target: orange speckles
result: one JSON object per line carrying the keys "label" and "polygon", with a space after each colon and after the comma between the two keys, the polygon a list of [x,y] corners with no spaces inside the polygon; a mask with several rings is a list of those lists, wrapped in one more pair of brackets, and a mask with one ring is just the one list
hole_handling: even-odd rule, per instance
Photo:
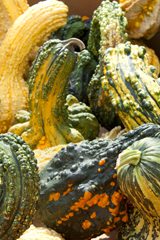
{"label": "orange speckles", "polygon": [[109,208],[109,212],[113,215],[111,216],[116,216],[118,214],[119,210],[119,206],[114,207],[116,208]]}
{"label": "orange speckles", "polygon": [[71,192],[72,190],[72,185],[74,184],[69,184],[67,190],[63,192],[63,196],[64,196]]}
{"label": "orange speckles", "polygon": [[57,222],[58,224],[62,224],[62,222],[67,221],[69,221],[67,220],[75,215],[73,214],[75,213],[71,212],[69,213],[63,217],[59,220]]}
{"label": "orange speckles", "polygon": [[108,234],[113,230],[115,226],[109,226],[107,227],[108,228],[102,229],[104,233]]}
{"label": "orange speckles", "polygon": [[105,159],[101,159],[98,164],[100,165],[98,166],[103,166],[105,164],[106,160]]}
{"label": "orange speckles", "polygon": [[109,196],[105,193],[103,194],[101,194],[101,198],[99,200],[97,205],[100,207],[104,208],[109,205]]}
{"label": "orange speckles", "polygon": [[111,199],[112,203],[116,206],[120,204],[119,203],[122,199],[122,195],[118,192],[115,191],[111,197]]}
{"label": "orange speckles", "polygon": [[85,230],[91,227],[92,223],[88,220],[84,220],[86,221],[83,221],[82,226],[83,229]]}
{"label": "orange speckles", "polygon": [[100,195],[96,194],[98,195],[96,195],[87,202],[87,205],[91,207],[92,207],[92,206],[97,204],[100,197]]}
{"label": "orange speckles", "polygon": [[128,215],[126,214],[122,219],[123,222],[127,222],[128,220]]}
{"label": "orange speckles", "polygon": [[98,170],[99,174],[101,172],[101,168],[98,168],[97,172]]}
{"label": "orange speckles", "polygon": [[84,198],[86,201],[90,199],[92,197],[92,193],[88,192],[85,192],[84,194]]}
{"label": "orange speckles", "polygon": [[93,212],[90,216],[91,219],[96,218],[96,212]]}
{"label": "orange speckles", "polygon": [[120,222],[120,217],[115,217],[114,219],[114,223],[118,222],[119,220]]}
{"label": "orange speckles", "polygon": [[115,174],[117,173],[113,174],[113,176],[112,176],[114,179],[117,178],[117,174]]}
{"label": "orange speckles", "polygon": [[57,222],[58,225],[62,224],[62,222],[63,221],[59,220]]}
{"label": "orange speckles", "polygon": [[55,200],[53,201],[58,201],[60,197],[60,193],[58,192],[56,193],[51,193],[49,196],[49,201]]}
{"label": "orange speckles", "polygon": [[116,185],[115,182],[112,181],[110,184],[111,186],[115,186]]}

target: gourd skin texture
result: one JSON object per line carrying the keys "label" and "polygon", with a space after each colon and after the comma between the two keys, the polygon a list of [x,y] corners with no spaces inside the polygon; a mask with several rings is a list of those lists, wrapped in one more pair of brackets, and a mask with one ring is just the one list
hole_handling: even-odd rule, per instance
{"label": "gourd skin texture", "polygon": [[9,28],[13,23],[16,19],[17,17],[24,13],[24,12],[29,6],[27,2],[27,0],[9,0],[11,1],[5,0],[1,0],[0,3],[0,45],[4,38]]}
{"label": "gourd skin texture", "polygon": [[127,39],[127,35],[125,31],[126,29],[127,21],[122,10],[117,2],[113,1],[114,2],[107,1],[102,1],[101,5],[95,10],[91,23],[91,28],[88,41],[88,50],[97,58],[99,62],[97,66],[96,70],[88,86],[88,97],[90,106],[93,112],[102,126],[110,129],[113,127],[113,123],[116,122],[115,117],[115,112],[109,97],[105,95],[104,99],[104,92],[101,86],[101,82],[104,76],[103,71],[103,57],[107,48],[111,47],[115,47],[117,44],[125,42]]}
{"label": "gourd skin texture", "polygon": [[127,221],[124,202],[117,183],[115,166],[118,155],[121,152],[137,140],[150,136],[153,137],[160,132],[160,127],[157,125],[149,124],[145,124],[113,140],[99,139],[91,141],[83,141],[78,144],[69,144],[56,155],[54,157],[40,173],[41,185],[39,207],[39,213],[43,222],[49,227],[50,227],[61,233],[65,239],[89,239],[103,232],[108,233],[123,221]]}
{"label": "gourd skin texture", "polygon": [[0,101],[0,132],[6,132],[11,125],[13,124],[16,112],[19,110],[27,108],[28,102],[28,87],[26,83],[23,78],[24,73],[27,65],[30,51],[38,44],[42,44],[42,43],[50,33],[52,31],[56,30],[65,24],[67,19],[68,8],[63,2],[54,0],[50,0],[38,3],[27,9],[24,14],[17,18],[7,33],[3,42],[0,48],[1,55],[0,56],[0,90],[1,94]]}
{"label": "gourd skin texture", "polygon": [[30,225],[32,221],[33,215],[35,214],[37,201],[39,196],[39,179],[36,159],[34,158],[34,154],[27,145],[20,137],[10,133],[0,134],[0,240],[16,240]]}
{"label": "gourd skin texture", "polygon": [[108,49],[104,57],[104,74],[105,76],[102,82],[102,87],[106,94],[106,97],[110,97],[112,104],[126,129],[129,130],[134,128],[144,123],[151,122],[159,124],[160,122],[160,88],[159,84],[157,80],[157,76],[155,68],[153,65],[150,65],[150,61],[147,55],[145,47],[133,45],[129,42],[117,45],[115,48]]}
{"label": "gourd skin texture", "polygon": [[135,208],[129,204],[128,209],[128,215],[129,219],[127,223],[122,223],[122,224],[119,229],[118,234],[118,240],[136,240],[140,239],[151,240],[159,240],[160,238],[160,219],[159,217],[149,218],[145,218],[137,208]]}
{"label": "gourd skin texture", "polygon": [[160,191],[159,187],[160,177],[160,138],[149,138],[149,137],[140,140],[134,143],[120,154],[117,161],[117,169],[118,179],[119,185],[122,191],[127,197],[134,206],[143,214],[145,218],[148,217],[160,217]]}

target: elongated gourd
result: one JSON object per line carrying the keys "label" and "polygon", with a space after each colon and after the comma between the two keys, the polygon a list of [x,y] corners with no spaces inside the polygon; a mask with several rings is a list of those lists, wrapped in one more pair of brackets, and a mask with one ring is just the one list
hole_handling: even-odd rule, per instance
{"label": "elongated gourd", "polygon": [[123,221],[127,222],[127,217],[125,209],[125,204],[126,200],[124,200],[117,184],[116,170],[115,168],[118,155],[125,149],[137,140],[147,137],[155,137],[158,133],[158,138],[160,135],[160,126],[152,124],[145,124],[119,137],[114,140],[98,139],[91,141],[83,141],[77,144],[70,143],[64,148],[59,151],[40,173],[41,185],[39,205],[39,212],[41,220],[49,227],[54,229],[62,234],[65,239],[89,239],[103,232],[109,233],[113,229],[120,225]]}
{"label": "elongated gourd", "polygon": [[20,137],[10,133],[0,134],[0,240],[15,240],[31,225],[33,216],[34,216],[36,209],[37,202],[39,197],[39,180],[37,164],[34,154],[26,143]]}
{"label": "elongated gourd", "polygon": [[0,132],[5,132],[10,127],[14,120],[15,115],[17,111],[26,108],[28,103],[28,88],[23,78],[27,64],[27,60],[30,52],[36,44],[41,44],[51,32],[56,30],[65,24],[67,20],[67,16],[68,8],[63,2],[54,0],[47,0],[34,5],[26,10],[25,13],[18,17],[12,26],[7,33],[5,38],[0,48],[0,90],[1,94],[0,99]]}
{"label": "elongated gourd", "polygon": [[155,67],[152,65],[150,65],[150,61],[147,56],[147,52],[145,47],[136,45],[133,45],[129,42],[117,45],[115,48],[111,48],[107,50],[104,59],[104,74],[105,76],[102,82],[102,88],[106,93],[106,97],[110,97],[112,104],[120,118],[127,130],[135,128],[135,127],[144,123],[151,122],[159,124],[160,122],[160,85],[159,85]]}
{"label": "elongated gourd", "polygon": [[27,0],[9,0],[11,1],[5,0],[1,0],[0,3],[0,45],[4,38],[10,26],[11,26],[18,16],[20,16],[29,6],[27,2]]}

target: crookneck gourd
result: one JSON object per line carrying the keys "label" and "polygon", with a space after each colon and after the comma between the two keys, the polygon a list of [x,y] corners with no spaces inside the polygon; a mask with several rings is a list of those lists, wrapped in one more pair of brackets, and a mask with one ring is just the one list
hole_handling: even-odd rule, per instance
{"label": "crookneck gourd", "polygon": [[10,133],[0,134],[0,240],[15,240],[28,228],[32,221],[33,215],[34,215],[39,195],[39,178],[37,168],[37,163],[33,153],[27,145],[20,137]]}
{"label": "crookneck gourd", "polygon": [[115,47],[117,44],[125,42],[127,39],[126,29],[127,21],[122,10],[117,2],[113,1],[105,0],[107,1],[102,1],[101,5],[97,8],[93,14],[93,17],[91,23],[91,29],[89,34],[88,47],[89,51],[98,59],[99,63],[91,80],[88,87],[88,93],[89,103],[91,108],[93,112],[96,116],[101,125],[107,128],[113,128],[113,121],[116,125],[115,114],[114,109],[111,103],[109,96],[104,98],[104,92],[101,86],[101,78],[103,78],[103,63],[102,65],[103,56],[107,48],[111,47]]}
{"label": "crookneck gourd", "polygon": [[115,168],[118,155],[121,152],[137,140],[147,137],[154,137],[160,134],[160,126],[152,124],[145,124],[119,137],[114,140],[98,139],[91,141],[83,141],[78,144],[70,143],[58,153],[54,157],[44,168],[40,173],[40,183],[41,187],[39,205],[38,207],[41,220],[49,227],[54,229],[62,234],[65,239],[91,239],[91,237],[96,236],[103,232],[108,233],[122,222],[127,222],[127,217],[125,209],[125,203],[117,184],[116,170]]}
{"label": "crookneck gourd", "polygon": [[[98,135],[99,127],[98,122],[91,112],[90,108],[85,105],[86,104],[79,103],[77,99],[71,95],[67,97],[68,91],[68,83],[69,77],[74,68],[78,53],[73,49],[75,48],[84,49],[84,44],[79,40],[75,38],[63,41],[59,40],[49,40],[41,47],[37,57],[34,62],[30,72],[29,82],[30,90],[30,103],[31,115],[30,122],[16,125],[8,130],[21,135],[22,137],[31,147],[40,147],[39,143],[44,141],[43,147],[52,146],[69,142],[78,142],[85,139],[93,139]],[[26,132],[26,126],[28,126],[28,130]]]}
{"label": "crookneck gourd", "polygon": [[113,48],[107,49],[104,58],[104,77],[101,83],[102,84],[102,88],[106,94],[106,97],[110,97],[112,105],[119,116],[126,129],[132,129],[139,125],[149,122],[160,123],[160,88],[157,77],[155,67],[152,65],[150,65],[150,61],[147,55],[146,47],[135,45],[133,45],[129,42],[124,44],[120,44]]}
{"label": "crookneck gourd", "polygon": [[27,2],[27,0],[9,0],[11,1],[5,0],[1,0],[0,3],[0,45],[4,38],[10,26],[11,26],[18,16],[20,16],[29,6]]}
{"label": "crookneck gourd", "polygon": [[159,29],[160,25],[160,16],[159,11],[160,13],[160,1],[158,0],[118,0],[121,4],[122,9],[125,11],[125,15],[128,21],[128,25],[127,27],[128,33],[131,38],[139,38],[144,37],[148,39],[152,37],[156,34]]}
{"label": "crookneck gourd", "polygon": [[51,32],[57,29],[62,26],[66,23],[67,17],[68,8],[63,2],[54,0],[47,0],[34,5],[26,10],[22,15],[17,18],[7,33],[0,47],[0,90],[1,94],[0,99],[0,132],[4,132],[8,130],[12,123],[13,123],[16,112],[27,107],[28,99],[28,88],[23,78],[28,61],[30,51],[38,44],[41,44]]}
{"label": "crookneck gourd", "polygon": [[159,240],[160,238],[160,218],[158,217],[150,218],[148,219],[143,216],[138,210],[139,209],[135,208],[129,204],[128,209],[128,222],[126,223],[122,223],[122,224],[119,229],[118,236],[118,240],[138,240],[142,239],[149,240]]}
{"label": "crookneck gourd", "polygon": [[160,138],[154,138],[148,137],[135,142],[121,153],[118,158],[117,163],[117,168],[118,182],[120,187],[122,191],[127,197],[132,204],[146,217],[160,217]]}

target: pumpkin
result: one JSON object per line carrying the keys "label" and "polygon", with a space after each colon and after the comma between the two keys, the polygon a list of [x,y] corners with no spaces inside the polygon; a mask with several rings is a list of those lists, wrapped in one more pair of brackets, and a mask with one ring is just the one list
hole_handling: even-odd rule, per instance
{"label": "pumpkin", "polygon": [[[99,129],[99,125],[97,120],[93,115],[88,107],[84,104],[80,103],[72,96],[69,102],[69,95],[67,100],[66,100],[68,92],[68,83],[69,77],[74,68],[78,53],[74,49],[75,47],[83,49],[84,45],[79,39],[71,39],[62,41],[57,39],[47,41],[40,49],[37,57],[34,62],[30,72],[29,82],[30,90],[30,101],[31,117],[29,122],[24,123],[12,126],[9,130],[10,131],[21,135],[24,140],[33,148],[40,147],[39,143],[44,141],[44,144],[41,144],[41,148],[53,146],[60,144],[64,144],[68,142],[77,142],[85,139],[83,138],[93,139],[98,135]],[[75,100],[77,102],[73,104]]]}
{"label": "pumpkin", "polygon": [[129,37],[137,39],[140,38],[144,37],[148,39],[152,38],[158,31],[160,26],[160,14],[159,16],[160,8],[160,4],[159,0],[118,0],[121,4],[122,9],[125,11],[125,15],[128,21],[128,25],[127,28],[129,36]]}
{"label": "pumpkin", "polygon": [[15,240],[30,226],[31,222],[36,210],[37,201],[39,196],[39,180],[37,164],[34,154],[29,147],[20,137],[10,133],[0,134],[0,240]]}
{"label": "pumpkin", "polygon": [[47,1],[36,4],[30,7],[22,14],[15,21],[7,33],[0,47],[0,93],[1,91],[0,101],[1,105],[0,110],[1,119],[0,117],[0,132],[6,132],[13,123],[15,118],[16,111],[27,108],[28,102],[28,87],[26,83],[23,78],[24,73],[28,63],[29,54],[31,50],[35,46],[42,43],[51,32],[57,29],[62,26],[66,23],[67,19],[68,8],[63,2],[54,0],[47,0]]}
{"label": "pumpkin", "polygon": [[160,126],[152,124],[145,124],[113,140],[99,139],[91,141],[83,141],[77,144],[70,143],[66,147],[61,149],[43,169],[40,173],[40,183],[41,187],[40,192],[40,198],[38,208],[38,212],[42,221],[49,227],[54,229],[58,232],[60,232],[65,239],[89,239],[98,235],[103,232],[108,233],[113,229],[120,225],[122,221],[127,222],[127,217],[125,207],[125,201],[117,183],[116,170],[115,168],[117,159],[120,152],[121,152],[137,140],[147,137],[153,137],[160,133]]}
{"label": "pumpkin", "polygon": [[20,16],[29,6],[27,2],[27,0],[9,0],[11,1],[5,0],[1,0],[0,3],[0,45],[4,38],[10,26],[11,26],[18,16]]}
{"label": "pumpkin", "polygon": [[150,65],[150,61],[147,55],[146,49],[144,46],[132,45],[129,41],[124,44],[120,44],[113,48],[108,49],[105,54],[104,59],[104,73],[105,77],[103,78],[101,83],[102,88],[105,92],[106,98],[110,97],[111,103],[126,129],[129,130],[135,128],[135,127],[144,123],[151,122],[159,124],[160,122],[160,88],[159,84],[157,80],[156,70],[154,66]]}

